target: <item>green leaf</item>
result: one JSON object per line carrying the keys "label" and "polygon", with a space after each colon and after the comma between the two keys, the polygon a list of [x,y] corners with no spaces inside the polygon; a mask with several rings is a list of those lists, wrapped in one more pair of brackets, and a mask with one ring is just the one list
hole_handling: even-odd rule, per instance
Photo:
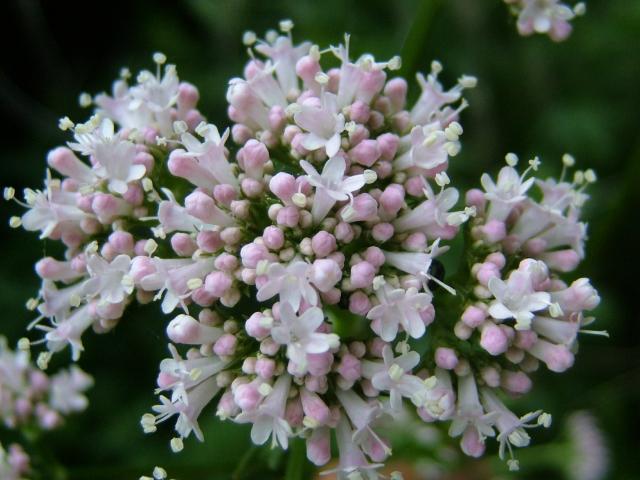
{"label": "green leaf", "polygon": [[335,305],[323,306],[323,309],[330,321],[333,327],[333,332],[340,336],[344,340],[366,340],[371,336],[371,332],[369,328],[369,322],[364,316],[356,315]]}

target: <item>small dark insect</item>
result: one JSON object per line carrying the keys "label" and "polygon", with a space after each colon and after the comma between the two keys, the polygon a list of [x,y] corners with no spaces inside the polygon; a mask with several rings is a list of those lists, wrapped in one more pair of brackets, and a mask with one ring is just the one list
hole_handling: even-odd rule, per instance
{"label": "small dark insect", "polygon": [[[428,274],[436,278],[441,281],[443,281],[445,276],[445,269],[443,263],[436,259],[433,259],[431,264],[428,270]],[[433,291],[440,287],[435,281],[431,280],[428,282],[428,286],[431,291]]]}

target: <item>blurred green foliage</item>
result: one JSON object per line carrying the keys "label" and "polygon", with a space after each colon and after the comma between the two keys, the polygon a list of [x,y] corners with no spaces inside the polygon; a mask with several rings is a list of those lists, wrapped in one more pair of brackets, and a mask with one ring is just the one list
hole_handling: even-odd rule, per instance
{"label": "blurred green foliage", "polygon": [[[515,404],[520,413],[539,407],[552,412],[558,424],[575,409],[588,409],[598,417],[612,453],[611,479],[631,479],[639,477],[640,373],[638,282],[637,224],[640,201],[640,1],[634,0],[589,0],[587,16],[576,20],[574,33],[566,43],[555,44],[545,37],[521,38],[501,0],[367,0],[363,1],[259,0],[112,1],[96,3],[11,0],[3,2],[0,78],[1,140],[0,180],[3,185],[40,187],[48,150],[66,140],[56,126],[60,116],[82,119],[86,114],[76,104],[78,92],[107,90],[123,64],[135,71],[151,66],[151,52],[162,50],[177,67],[181,77],[200,87],[202,112],[218,126],[226,126],[225,93],[228,79],[241,73],[246,56],[239,38],[246,28],[261,34],[283,17],[295,20],[294,36],[324,45],[341,41],[343,32],[351,32],[353,54],[370,52],[381,58],[405,53],[405,71],[427,70],[434,57],[443,63],[445,85],[463,73],[476,74],[480,85],[468,95],[471,106],[463,115],[463,151],[452,163],[450,173],[456,185],[474,186],[482,171],[497,171],[508,150],[524,156],[541,155],[545,173],[559,173],[561,154],[570,150],[583,168],[595,168],[601,180],[590,189],[588,258],[578,273],[591,277],[603,297],[597,328],[608,329],[612,338],[583,337],[576,367],[562,376],[547,372],[537,375],[533,393]],[[152,404],[158,361],[166,355],[165,321],[157,306],[132,308],[115,331],[105,335],[87,335],[81,366],[94,375],[98,383],[90,393],[91,406],[86,414],[70,418],[64,430],[45,435],[42,442],[69,471],[72,479],[136,478],[159,463],[181,480],[228,478],[250,448],[247,427],[217,422],[211,410],[202,419],[207,443],[189,440],[182,455],[169,454],[170,427],[145,437],[137,422]],[[21,231],[10,231],[5,220],[20,209],[3,201],[0,209],[2,253],[0,281],[1,331],[15,342],[31,317],[22,305],[39,287],[32,266],[39,255],[57,253],[56,246]],[[529,455],[520,478],[560,478],[559,473],[542,469],[544,459]],[[244,457],[247,465],[261,465],[262,451]],[[536,431],[534,443],[552,440],[558,429],[548,434]],[[270,478],[267,473],[254,471],[248,478]],[[66,352],[55,363],[66,363]]]}

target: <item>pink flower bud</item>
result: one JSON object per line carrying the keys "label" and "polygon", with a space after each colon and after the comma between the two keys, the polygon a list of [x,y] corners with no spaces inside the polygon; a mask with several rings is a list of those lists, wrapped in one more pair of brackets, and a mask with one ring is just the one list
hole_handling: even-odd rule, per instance
{"label": "pink flower bud", "polygon": [[481,265],[477,272],[476,276],[480,284],[486,287],[492,278],[500,278],[500,272],[498,268],[495,264],[490,262],[486,262]]}
{"label": "pink flower bud", "polygon": [[252,268],[256,268],[258,263],[262,260],[269,258],[269,253],[266,247],[263,245],[255,243],[250,243],[243,246],[240,252],[240,256],[242,260],[242,264],[246,267]]}
{"label": "pink flower bud", "polygon": [[477,428],[471,426],[466,428],[464,432],[460,443],[461,449],[465,455],[475,458],[479,458],[484,454],[485,450],[485,445],[484,441],[480,437]]}
{"label": "pink flower bud", "polygon": [[500,252],[493,252],[486,257],[485,261],[493,263],[498,269],[502,269],[504,267],[506,263],[506,259],[504,255]]}
{"label": "pink flower bud", "polygon": [[260,340],[268,336],[270,332],[270,327],[266,323],[264,319],[264,315],[260,312],[256,312],[250,316],[245,323],[244,327],[248,335],[259,340]]}
{"label": "pink flower bud", "polygon": [[144,192],[140,185],[136,184],[129,184],[127,190],[123,195],[123,199],[128,203],[133,206],[140,206],[144,201]]}
{"label": "pink flower bud", "polygon": [[109,194],[98,193],[93,198],[92,205],[92,209],[95,213],[101,223],[105,224],[110,223],[119,216],[126,216],[130,214],[131,208],[128,203],[121,199]]}
{"label": "pink flower bud", "polygon": [[424,179],[420,176],[414,176],[407,179],[404,184],[405,191],[410,195],[416,197],[422,197],[424,188]]}
{"label": "pink flower bud", "polygon": [[231,277],[227,274],[223,272],[215,271],[208,274],[205,279],[204,285],[204,289],[212,295],[216,297],[221,297],[225,295],[231,287],[233,282]]}
{"label": "pink flower bud", "polygon": [[350,143],[352,147],[357,145],[361,142],[369,137],[369,132],[367,128],[362,125],[357,125],[355,129],[349,136]]}
{"label": "pink flower bud", "polygon": [[366,249],[363,255],[364,259],[375,267],[378,268],[382,266],[385,262],[384,254],[380,248],[373,246]]}
{"label": "pink flower bud", "polygon": [[265,228],[262,236],[264,244],[271,250],[276,251],[280,250],[284,245],[284,234],[282,230],[278,227],[274,226],[270,226]]}
{"label": "pink flower bud", "polygon": [[377,223],[372,229],[372,237],[378,242],[383,243],[390,239],[394,234],[394,228],[392,224],[388,223]]}
{"label": "pink flower bud", "polygon": [[355,196],[352,203],[347,205],[341,209],[340,214],[343,220],[349,223],[361,221],[369,221],[376,218],[378,205],[376,200],[369,193],[362,193],[356,196]]}
{"label": "pink flower bud", "polygon": [[213,192],[214,199],[218,202],[226,206],[230,206],[231,202],[237,198],[237,193],[233,186],[226,184],[219,184],[214,187]]}
{"label": "pink flower bud", "polygon": [[185,233],[178,232],[174,234],[171,238],[171,245],[174,251],[180,256],[186,257],[190,257],[194,253],[197,248],[197,244],[191,236]]}
{"label": "pink flower bud", "polygon": [[589,279],[585,278],[581,278],[574,281],[569,288],[556,292],[552,292],[552,301],[559,303],[563,311],[568,312],[577,312],[585,310],[591,310],[598,306],[600,298],[597,292],[590,283]]}
{"label": "pink flower bud", "polygon": [[271,178],[269,185],[269,189],[281,200],[286,203],[290,203],[292,195],[296,193],[296,181],[294,176],[284,172],[280,172]]}
{"label": "pink flower bud", "polygon": [[550,269],[562,272],[569,272],[574,270],[580,262],[581,258],[575,250],[567,249],[566,250],[554,251],[543,253],[540,257],[549,267]]}
{"label": "pink flower bud", "polygon": [[189,83],[185,82],[181,82],[178,88],[178,97],[177,102],[180,109],[184,111],[186,110],[190,110],[196,107],[199,99],[199,93],[197,88],[193,85]]}
{"label": "pink flower bud", "polygon": [[395,111],[401,111],[405,106],[408,87],[407,82],[403,77],[395,77],[387,82],[384,89],[384,93],[390,100]]}
{"label": "pink flower bud", "polygon": [[309,55],[305,55],[298,60],[295,67],[296,73],[304,82],[306,86],[315,85],[315,76],[321,69],[319,62],[314,58]]}
{"label": "pink flower bud", "polygon": [[185,210],[191,215],[201,219],[207,219],[210,215],[210,211],[215,209],[216,207],[214,199],[202,192],[197,190],[189,194],[185,199]]}
{"label": "pink flower bud", "polygon": [[351,120],[357,123],[363,124],[367,122],[369,118],[370,113],[370,109],[369,105],[359,100],[357,100],[350,106],[349,111],[349,115]]}
{"label": "pink flower bud", "polygon": [[267,147],[262,143],[254,139],[252,139],[247,141],[245,145],[241,148],[242,155],[238,154],[243,160],[241,166],[246,173],[251,177],[255,179],[259,179],[262,177],[264,170],[264,166],[269,160],[269,153]]}
{"label": "pink flower bud", "polygon": [[333,354],[330,352],[323,352],[325,353],[313,354],[308,354],[307,357],[308,364],[307,367],[309,373],[314,376],[322,376],[328,374],[331,370],[333,362]]}
{"label": "pink flower bud", "polygon": [[256,409],[262,400],[262,396],[259,391],[255,383],[245,383],[237,386],[233,391],[233,399],[240,409],[244,411],[251,411]]}
{"label": "pink flower bud", "polygon": [[220,233],[216,231],[200,231],[197,235],[196,240],[198,247],[202,250],[208,253],[212,253],[216,251],[222,247],[224,243]]}
{"label": "pink flower bud", "polygon": [[475,306],[471,305],[466,308],[461,317],[462,322],[464,322],[468,327],[472,328],[476,328],[480,326],[485,320],[487,315],[485,311]]}
{"label": "pink flower bud", "polygon": [[350,278],[352,287],[357,288],[366,288],[371,286],[374,278],[377,272],[376,268],[365,260],[356,264],[351,267]]}
{"label": "pink flower bud", "polygon": [[325,231],[320,231],[313,236],[311,240],[311,246],[313,251],[316,256],[320,258],[325,257],[335,251],[336,247],[336,238],[331,234]]}
{"label": "pink flower bud", "polygon": [[482,329],[480,343],[481,347],[494,356],[504,353],[508,347],[508,339],[505,333],[498,326],[491,322],[486,322]]}
{"label": "pink flower bud", "polygon": [[385,133],[378,136],[376,140],[378,144],[380,151],[382,160],[390,161],[393,160],[396,154],[400,141],[398,136],[390,133]]}
{"label": "pink flower bud", "polygon": [[130,254],[133,252],[134,242],[133,236],[129,233],[124,231],[117,231],[112,233],[109,237],[109,242],[112,246],[115,252],[121,254]]}
{"label": "pink flower bud", "polygon": [[84,183],[94,183],[95,175],[89,166],[76,157],[73,151],[66,147],[59,147],[50,151],[47,158],[48,165],[63,175],[70,177],[79,182]]}
{"label": "pink flower bud", "polygon": [[503,221],[495,220],[489,220],[486,224],[481,227],[480,228],[487,242],[492,243],[496,243],[502,241],[506,236],[506,227]]}
{"label": "pink flower bud", "polygon": [[327,292],[332,289],[337,282],[339,282],[342,277],[342,271],[337,263],[330,259],[316,259],[314,262],[310,271],[310,281],[322,292]]}
{"label": "pink flower bud", "polygon": [[381,358],[383,357],[382,352],[384,348],[388,343],[383,341],[380,337],[375,337],[369,342],[368,346],[370,354],[375,357]]}
{"label": "pink flower bud", "polygon": [[261,196],[263,192],[263,184],[255,179],[249,178],[244,178],[241,182],[241,188],[243,193],[249,198],[257,198]]}
{"label": "pink flower bud", "polygon": [[261,378],[268,379],[272,378],[275,373],[276,363],[272,358],[262,357],[257,359],[255,367],[255,371]]}
{"label": "pink flower bud", "polygon": [[349,224],[345,222],[341,222],[335,227],[334,232],[335,238],[339,241],[343,243],[349,243],[353,240],[354,236],[353,230]]}
{"label": "pink flower bud", "polygon": [[500,372],[496,368],[489,366],[490,367],[485,367],[481,369],[480,373],[483,380],[489,387],[494,388],[498,387],[500,384]]}
{"label": "pink flower bud", "polygon": [[532,380],[524,373],[505,370],[502,373],[501,385],[507,392],[518,395],[527,393],[532,387]]}
{"label": "pink flower bud", "polygon": [[527,351],[533,356],[546,364],[549,369],[554,372],[561,373],[565,371],[573,365],[574,361],[574,355],[565,345],[557,345],[540,339]]}
{"label": "pink flower bud", "polygon": [[341,361],[337,368],[337,372],[346,380],[349,382],[354,382],[360,379],[362,372],[361,363],[358,358],[351,354],[347,353],[342,356]]}
{"label": "pink flower bud", "polygon": [[301,402],[299,398],[288,399],[286,406],[284,418],[289,425],[294,428],[302,426],[302,422],[304,417],[304,414]]}
{"label": "pink flower bud", "polygon": [[239,409],[237,404],[235,402],[232,391],[227,390],[221,397],[218,403],[217,410],[217,414],[222,418],[227,418],[235,415],[239,413]]}
{"label": "pink flower bud", "polygon": [[453,370],[458,364],[458,358],[454,350],[450,348],[444,347],[440,347],[436,349],[435,356],[435,361],[437,366],[443,369],[448,370]]}
{"label": "pink flower bud", "polygon": [[427,244],[427,239],[425,234],[421,232],[414,232],[405,239],[402,244],[405,249],[411,251],[422,251],[426,248]]}
{"label": "pink flower bud", "polygon": [[[287,115],[284,110],[280,105],[274,105],[269,111],[268,120],[269,118],[269,125],[273,131],[277,131],[281,130],[283,126],[287,123]],[[275,142],[267,140],[266,141],[269,146],[273,146]],[[265,136],[267,135],[263,135],[261,140],[265,141]]]}
{"label": "pink flower bud", "polygon": [[380,157],[381,153],[378,144],[375,140],[363,140],[356,146],[349,151],[349,159],[367,167],[371,167]]}
{"label": "pink flower bud", "polygon": [[300,388],[300,399],[302,403],[302,407],[305,415],[314,420],[320,425],[326,425],[331,419],[331,412],[323,400],[315,393],[310,391],[305,388]]}
{"label": "pink flower bud", "polygon": [[292,228],[296,226],[300,218],[299,210],[293,205],[289,205],[282,208],[277,212],[276,218],[276,222],[280,225]]}
{"label": "pink flower bud", "polygon": [[320,428],[312,430],[311,436],[306,438],[307,456],[308,460],[317,466],[325,465],[331,459],[330,430],[327,428]]}
{"label": "pink flower bud", "polygon": [[465,196],[466,204],[470,206],[475,206],[479,213],[483,212],[486,201],[484,194],[484,192],[478,189],[472,189],[467,191]]}
{"label": "pink flower bud", "polygon": [[237,339],[234,335],[230,334],[223,334],[215,343],[213,349],[214,353],[219,356],[232,356],[235,352],[237,343]]}
{"label": "pink flower bud", "polygon": [[221,329],[202,324],[192,317],[182,314],[172,320],[167,327],[167,335],[171,341],[176,343],[196,345],[212,343],[219,339],[222,333]]}
{"label": "pink flower bud", "polygon": [[154,263],[152,259],[146,256],[138,256],[133,259],[131,265],[130,274],[133,278],[135,283],[138,284],[145,277],[152,274],[156,273],[156,269]]}
{"label": "pink flower bud", "polygon": [[349,300],[349,311],[355,314],[360,315],[366,315],[371,307],[371,303],[368,297],[364,292],[360,291],[356,291],[350,295]]}
{"label": "pink flower bud", "polygon": [[392,184],[387,186],[380,197],[379,201],[384,212],[392,216],[397,214],[404,204],[405,192],[403,186],[396,184]]}
{"label": "pink flower bud", "polygon": [[251,130],[245,125],[241,124],[236,124],[232,127],[231,134],[234,142],[239,145],[243,145],[245,143],[251,138],[253,134]]}

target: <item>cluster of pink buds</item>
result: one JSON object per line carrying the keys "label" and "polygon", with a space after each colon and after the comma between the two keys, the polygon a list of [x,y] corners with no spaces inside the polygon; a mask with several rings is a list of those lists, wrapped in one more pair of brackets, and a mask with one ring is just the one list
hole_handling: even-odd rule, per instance
{"label": "cluster of pink buds", "polygon": [[[100,333],[112,327],[130,301],[160,301],[163,312],[174,316],[166,328],[171,356],[161,362],[157,381],[160,403],[140,421],[145,432],[155,432],[159,423],[174,417],[177,434],[170,447],[177,452],[191,433],[203,440],[198,420],[204,410],[214,408],[220,418],[250,424],[253,443],[287,447],[293,436],[306,440],[308,460],[319,466],[330,462],[332,435],[339,449],[338,478],[375,479],[392,446],[377,432],[377,426],[409,406],[424,422],[450,422],[450,436],[460,438],[464,454],[482,456],[487,438],[496,437],[512,468],[518,468],[511,449],[529,444],[527,428],[551,423],[550,415],[537,411],[518,418],[503,402],[505,395],[522,395],[532,387],[529,375],[541,361],[555,372],[571,367],[577,334],[590,319],[582,314],[596,306],[600,298],[585,278],[567,285],[558,275],[572,270],[583,256],[585,228],[578,218],[586,184],[596,179],[592,171],[579,172],[573,182],[536,181],[544,196],[539,202],[527,194],[535,180],[513,170],[518,158],[509,155],[496,183],[487,174],[480,179],[486,191],[471,190],[463,200],[445,170],[460,150],[462,92],[475,86],[476,78],[464,75],[448,90],[437,80],[443,66],[433,61],[429,75],[417,74],[421,93],[413,106],[407,103],[408,81],[391,73],[400,67],[400,57],[379,63],[370,53],[352,59],[347,35],[344,44],[323,49],[307,42],[294,46],[289,20],[260,40],[250,31],[243,36],[251,57],[241,78],[231,79],[227,96],[232,127],[224,131],[199,119],[196,88],[179,83],[171,66],[162,78],[143,71],[134,87],[116,81],[113,97],[96,96],[97,112],[86,125],[62,124],[73,130],[75,141],[50,153],[49,165],[66,178],[47,180],[45,192],[26,192],[27,214],[11,222],[63,241],[68,247],[65,260],[43,259],[35,266],[44,283],[38,298],[29,303],[42,315],[35,321],[52,353],[70,345],[75,359],[82,349],[81,334],[90,327]],[[438,257],[448,252],[447,241],[465,236],[464,259],[458,272],[446,272]],[[158,68],[166,59],[156,53]],[[89,159],[84,163],[72,150]]]}
{"label": "cluster of pink buds", "polygon": [[510,6],[512,12],[517,18],[517,29],[521,36],[528,36],[536,33],[548,35],[554,41],[559,42],[568,38],[572,30],[571,20],[578,16],[584,15],[586,11],[586,6],[583,2],[577,3],[573,8],[567,5],[558,0],[504,0],[506,4]]}
{"label": "cluster of pink buds", "polygon": [[22,480],[29,474],[31,469],[30,464],[30,458],[21,446],[16,443],[9,445],[8,451],[3,448],[2,444],[0,444],[0,477],[4,480]]}
{"label": "cluster of pink buds", "polygon": [[33,426],[45,430],[50,430],[61,425],[65,415],[84,410],[88,403],[84,393],[93,383],[92,378],[75,365],[68,369],[60,371],[50,377],[31,363],[27,339],[18,344],[21,348],[15,351],[8,348],[4,337],[0,337],[0,418],[5,427],[12,429],[20,428],[24,426]]}

